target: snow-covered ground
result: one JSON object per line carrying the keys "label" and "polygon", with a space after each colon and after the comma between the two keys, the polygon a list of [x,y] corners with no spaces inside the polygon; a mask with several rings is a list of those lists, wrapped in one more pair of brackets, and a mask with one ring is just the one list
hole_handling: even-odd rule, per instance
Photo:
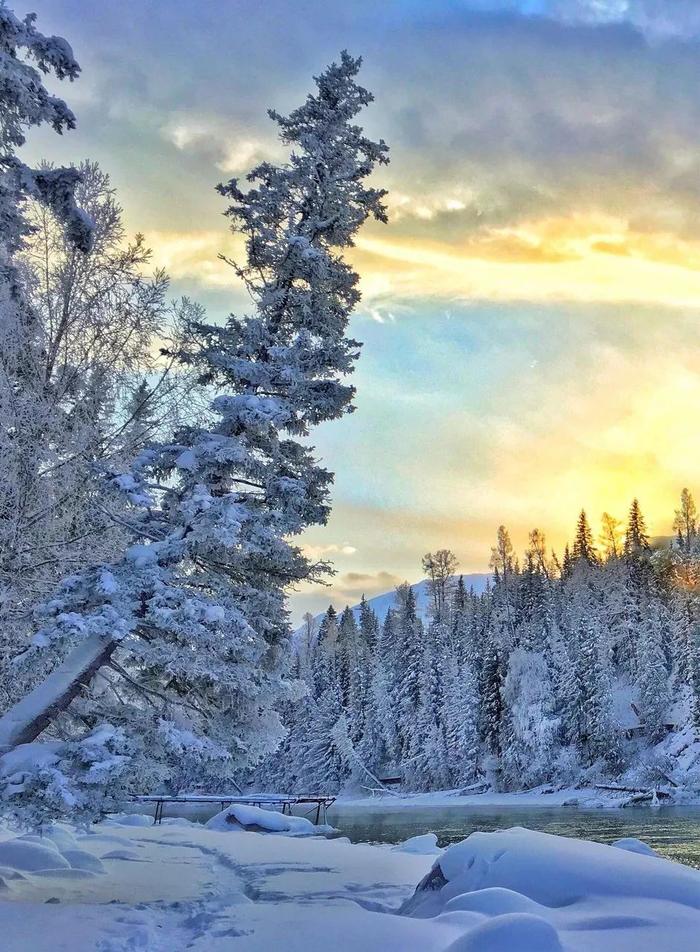
{"label": "snow-covered ground", "polygon": [[[562,952],[694,952],[700,932],[700,873],[641,852],[637,842],[623,844],[626,850],[519,830],[475,835],[443,852],[430,836],[419,837],[397,848],[350,844],[346,841],[210,829],[178,820],[155,826],[137,817],[79,832],[60,826],[50,829],[42,839],[1,834],[0,853],[2,949],[11,952],[122,952],[145,949],[149,952],[278,952],[381,952]],[[416,884],[423,879],[428,885],[412,898]]]}

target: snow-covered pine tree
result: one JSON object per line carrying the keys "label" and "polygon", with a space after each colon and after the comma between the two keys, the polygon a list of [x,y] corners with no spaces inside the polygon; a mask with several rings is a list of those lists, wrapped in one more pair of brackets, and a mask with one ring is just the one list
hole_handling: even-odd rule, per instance
{"label": "snow-covered pine tree", "polygon": [[416,720],[421,701],[421,687],[423,680],[424,653],[423,646],[423,626],[417,614],[414,592],[406,583],[397,589],[395,621],[397,647],[394,686],[395,713],[400,746],[404,757],[408,756],[409,749],[416,744]]}
{"label": "snow-covered pine tree", "polygon": [[315,648],[311,651],[310,664],[310,671],[311,675],[310,686],[313,696],[318,698],[329,685],[338,686],[339,676],[339,663],[337,646],[339,634],[337,614],[334,607],[330,605],[321,621]]}
{"label": "snow-covered pine tree", "polygon": [[481,734],[490,753],[496,758],[500,757],[501,747],[503,708],[503,663],[502,654],[497,643],[498,633],[491,629],[488,640],[485,646],[481,674],[481,688],[480,692],[482,700],[481,717]]}
{"label": "snow-covered pine tree", "polygon": [[553,767],[559,723],[554,714],[554,695],[546,660],[541,652],[518,648],[510,654],[503,690],[504,710],[502,752],[503,777],[510,788],[535,786],[550,779]]}
{"label": "snow-covered pine tree", "polygon": [[[286,586],[319,573],[292,539],[308,525],[326,522],[332,476],[318,464],[305,438],[315,425],[350,411],[354,389],[341,379],[352,370],[360,345],[345,336],[349,315],[359,298],[358,277],[340,255],[368,216],[385,221],[384,193],[364,181],[378,163],[386,162],[387,145],[369,140],[352,120],[373,97],[355,81],[361,62],[345,53],[316,79],[317,91],[287,117],[271,112],[284,144],[293,147],[287,164],[262,163],[249,174],[247,192],[233,180],[219,190],[232,201],[226,213],[246,240],[247,262],[235,268],[250,292],[255,311],[245,318],[232,317],[224,327],[196,325],[199,346],[178,356],[200,372],[202,382],[221,390],[212,405],[212,426],[182,428],[173,441],[144,452],[128,472],[114,473],[109,485],[129,500],[130,512],[122,522],[132,541],[122,561],[69,579],[40,613],[42,625],[35,649],[69,653],[50,678],[0,718],[0,749],[32,741],[77,697],[81,687],[102,667],[108,690],[82,698],[81,724],[103,725],[111,769],[103,771],[95,790],[141,787],[158,763],[161,782],[172,788],[225,778],[257,760],[278,742],[282,732],[274,706],[291,692],[284,679],[289,638],[285,601]],[[85,773],[62,761],[51,769],[67,769],[66,788],[73,788],[74,812],[94,812],[98,797],[86,795],[80,784]],[[70,812],[65,799],[53,809]]]}
{"label": "snow-covered pine tree", "polygon": [[544,536],[536,529],[530,535],[530,544],[526,553],[520,580],[520,595],[518,640],[520,647],[527,651],[539,651],[546,645],[548,630],[551,621],[550,612],[550,594],[543,550]]}
{"label": "snow-covered pine tree", "polygon": [[547,649],[547,657],[555,700],[555,706],[559,719],[559,733],[561,741],[565,744],[577,744],[580,738],[580,729],[582,717],[581,704],[582,687],[580,681],[580,667],[574,646],[570,644],[570,632],[565,629],[561,621],[555,621],[550,628]]}
{"label": "snow-covered pine tree", "polygon": [[326,643],[335,647],[338,637],[338,623],[337,612],[331,603],[322,617],[318,631],[318,636],[317,641],[319,645]]}
{"label": "snow-covered pine tree", "polygon": [[479,736],[478,732],[479,712],[479,700],[477,680],[472,666],[467,663],[460,664],[456,651],[452,651],[445,661],[443,678],[444,692],[441,701],[441,718],[445,739],[450,780],[451,785],[465,785],[475,780],[479,756]]}
{"label": "snow-covered pine tree", "polygon": [[373,657],[363,736],[359,748],[361,759],[375,771],[381,772],[387,768],[393,776],[398,769],[399,755],[399,745],[391,685],[393,673],[389,664],[385,664],[378,652]]}
{"label": "snow-covered pine tree", "polygon": [[299,791],[311,789],[321,792],[337,792],[349,775],[351,768],[345,719],[336,684],[330,684],[317,698],[303,704],[298,710],[299,719],[297,725],[292,763],[296,768],[291,777],[287,771],[284,778],[286,784]]}
{"label": "snow-covered pine tree", "polygon": [[648,606],[641,628],[640,634],[638,676],[640,717],[651,740],[658,741],[663,735],[670,704],[670,693],[668,660],[663,646],[670,642],[671,620],[667,612],[658,601]]}
{"label": "snow-covered pine tree", "polygon": [[39,200],[49,206],[64,224],[73,244],[85,251],[92,245],[93,221],[75,204],[74,191],[80,176],[75,168],[31,169],[16,156],[16,150],[24,144],[26,130],[48,123],[58,134],[75,127],[75,117],[63,100],[49,93],[43,81],[43,75],[52,73],[60,80],[77,78],[81,70],[68,43],[62,37],[42,35],[35,27],[36,14],[29,14],[22,21],[0,0],[0,61],[3,77],[0,98],[2,121],[0,128],[0,262],[3,285],[3,308],[12,300],[27,333],[31,333],[31,317],[16,285],[17,277],[12,256],[20,250],[32,229],[26,213],[27,199]]}
{"label": "snow-covered pine tree", "polygon": [[624,544],[624,555],[632,584],[636,596],[643,604],[649,598],[654,582],[654,572],[650,561],[651,553],[651,547],[644,517],[636,497],[631,504],[629,512]]}
{"label": "snow-covered pine tree", "polygon": [[626,555],[638,555],[644,552],[648,552],[650,548],[649,537],[647,533],[645,522],[638,499],[634,498],[630,506],[624,544],[624,551]]}
{"label": "snow-covered pine tree", "polygon": [[591,565],[597,564],[598,558],[594,543],[592,534],[585,510],[582,509],[578,518],[576,531],[572,553],[572,558],[574,563],[582,560]]}
{"label": "snow-covered pine tree", "polygon": [[361,597],[358,622],[362,639],[365,646],[370,653],[374,652],[379,634],[379,623],[376,614],[367,601],[364,594]]}
{"label": "snow-covered pine tree", "polygon": [[606,631],[601,625],[595,610],[591,610],[581,621],[579,640],[581,656],[581,677],[582,743],[592,764],[597,759],[603,760],[613,767],[620,766],[621,755],[619,735],[613,712],[613,674],[610,648]]}
{"label": "snow-covered pine tree", "polygon": [[392,693],[395,682],[396,668],[396,657],[399,649],[398,640],[399,634],[397,626],[397,612],[395,608],[389,607],[385,617],[379,629],[379,635],[375,650],[375,658],[383,666],[388,692]]}

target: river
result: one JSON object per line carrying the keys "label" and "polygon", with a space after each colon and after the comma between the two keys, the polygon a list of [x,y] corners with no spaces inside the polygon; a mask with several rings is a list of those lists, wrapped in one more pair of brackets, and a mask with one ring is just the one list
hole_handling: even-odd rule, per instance
{"label": "river", "polygon": [[586,809],[561,807],[425,806],[407,805],[390,809],[341,803],[329,811],[327,820],[353,842],[399,843],[413,836],[429,832],[436,833],[441,846],[460,840],[476,830],[489,831],[517,826],[550,833],[608,843],[623,837],[634,837],[644,841],[661,855],[700,869],[700,806],[651,808],[639,807],[620,809]]}

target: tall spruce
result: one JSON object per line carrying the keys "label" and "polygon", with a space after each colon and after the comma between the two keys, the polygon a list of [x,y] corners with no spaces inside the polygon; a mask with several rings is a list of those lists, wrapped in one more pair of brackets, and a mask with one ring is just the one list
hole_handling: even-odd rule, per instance
{"label": "tall spruce", "polygon": [[[115,765],[103,784],[86,792],[75,758],[59,765],[75,792],[76,812],[93,812],[104,789],[136,791],[156,764],[161,782],[172,790],[216,775],[219,783],[255,763],[279,742],[283,731],[275,709],[293,690],[287,681],[289,637],[284,591],[290,584],[318,576],[325,566],[311,564],[293,540],[306,526],[327,521],[332,475],[319,465],[306,439],[313,427],[350,411],[354,389],[343,379],[353,368],[360,346],[345,334],[350,313],[359,299],[358,276],[340,255],[369,216],[385,222],[384,193],[364,181],[376,165],[386,162],[387,145],[367,139],[353,120],[373,96],[355,81],[361,62],[345,53],[316,79],[316,91],[288,116],[270,113],[291,153],[285,165],[260,164],[249,174],[247,191],[233,179],[219,190],[230,202],[226,215],[245,240],[246,262],[233,266],[250,293],[254,311],[247,317],[231,317],[225,326],[197,324],[191,328],[196,345],[177,353],[179,360],[198,371],[201,383],[217,390],[209,427],[182,427],[172,440],[142,453],[128,471],[110,475],[109,489],[129,501],[128,517],[121,520],[131,540],[123,559],[70,579],[41,611],[41,629],[35,650],[69,655],[48,681],[0,718],[0,748],[35,739],[77,697],[81,683],[101,669],[116,689],[91,700],[79,724],[88,717]],[[70,740],[79,744],[85,732],[76,724]]]}
{"label": "tall spruce", "polygon": [[649,537],[647,533],[645,521],[637,498],[634,498],[630,506],[624,542],[624,550],[626,555],[631,556],[636,556],[649,551],[650,547]]}
{"label": "tall spruce", "polygon": [[598,559],[597,552],[594,544],[592,534],[585,510],[582,509],[579,515],[577,523],[573,547],[571,555],[574,563],[582,561],[592,566],[598,563]]}

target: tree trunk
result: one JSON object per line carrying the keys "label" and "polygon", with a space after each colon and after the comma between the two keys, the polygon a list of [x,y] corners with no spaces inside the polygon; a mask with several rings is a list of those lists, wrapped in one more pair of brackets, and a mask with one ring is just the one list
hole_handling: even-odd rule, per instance
{"label": "tree trunk", "polygon": [[0,754],[19,746],[34,741],[59,714],[65,711],[84,686],[88,684],[95,674],[111,657],[118,645],[116,640],[95,635],[84,640],[73,649],[62,663],[41,683],[0,717]]}

